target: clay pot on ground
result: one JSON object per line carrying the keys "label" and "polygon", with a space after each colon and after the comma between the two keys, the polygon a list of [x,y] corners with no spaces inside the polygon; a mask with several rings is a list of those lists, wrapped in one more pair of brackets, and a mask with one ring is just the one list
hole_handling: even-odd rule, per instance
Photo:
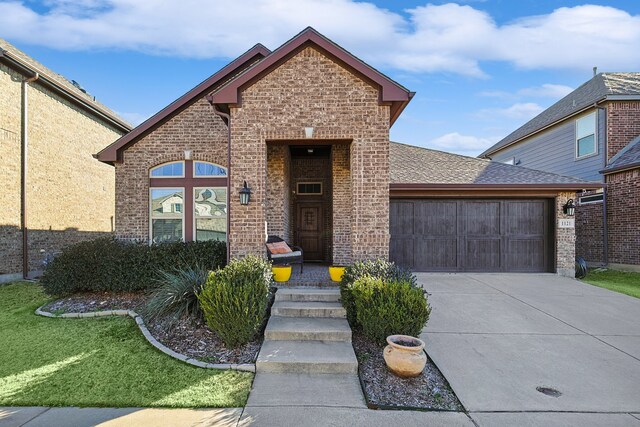
{"label": "clay pot on ground", "polygon": [[392,335],[386,338],[388,344],[385,348],[383,353],[384,359],[390,371],[399,376],[407,378],[417,376],[421,374],[426,364],[427,357],[424,351],[425,343],[421,340],[417,338],[405,335]]}

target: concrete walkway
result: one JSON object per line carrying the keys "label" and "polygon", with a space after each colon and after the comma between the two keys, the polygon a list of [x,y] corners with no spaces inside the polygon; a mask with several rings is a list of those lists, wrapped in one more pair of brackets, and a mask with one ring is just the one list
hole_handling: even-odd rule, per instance
{"label": "concrete walkway", "polygon": [[[640,300],[552,274],[418,274],[419,282],[431,294],[429,298],[433,309],[430,321],[422,335],[429,355],[443,373],[473,419],[480,425],[640,425],[636,414],[640,412]],[[538,391],[541,386],[561,392],[557,398]]]}

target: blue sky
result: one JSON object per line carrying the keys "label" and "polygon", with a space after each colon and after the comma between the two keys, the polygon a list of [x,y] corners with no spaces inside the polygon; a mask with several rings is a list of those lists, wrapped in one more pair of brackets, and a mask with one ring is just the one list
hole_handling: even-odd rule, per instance
{"label": "blue sky", "polygon": [[232,2],[196,0],[76,0],[12,1],[0,0],[0,36],[57,72],[81,83],[86,90],[135,125],[146,119],[259,41],[272,50],[309,25],[418,94],[391,130],[392,140],[475,156],[591,77],[595,65],[599,71],[640,71],[640,2],[636,0],[601,1],[597,2],[535,0],[397,1],[356,2],[348,0],[236,0]]}

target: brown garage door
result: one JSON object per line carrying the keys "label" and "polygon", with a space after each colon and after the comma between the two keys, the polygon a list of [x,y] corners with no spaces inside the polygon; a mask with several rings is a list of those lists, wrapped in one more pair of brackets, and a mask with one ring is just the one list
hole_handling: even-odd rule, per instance
{"label": "brown garage door", "polygon": [[552,271],[553,245],[551,214],[552,201],[545,199],[522,200],[510,199],[393,199],[390,203],[390,231],[391,235],[390,258],[398,264],[416,271],[541,272]]}

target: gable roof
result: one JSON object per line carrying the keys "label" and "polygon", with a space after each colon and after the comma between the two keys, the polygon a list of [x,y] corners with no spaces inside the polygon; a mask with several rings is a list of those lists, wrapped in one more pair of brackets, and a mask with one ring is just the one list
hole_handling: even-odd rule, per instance
{"label": "gable roof", "polygon": [[5,63],[13,69],[30,77],[38,75],[36,82],[61,95],[91,114],[109,123],[122,132],[128,132],[134,127],[130,124],[97,100],[83,89],[81,89],[77,83],[70,81],[63,76],[53,71],[29,56],[5,40],[0,37],[0,62]]}
{"label": "gable roof", "polygon": [[560,189],[577,190],[603,187],[602,183],[590,182],[579,179],[502,163],[403,144],[390,142],[390,176],[391,190],[398,189],[406,190],[421,188],[427,189],[440,188],[479,188],[494,189],[499,188]]}
{"label": "gable roof", "polygon": [[600,172],[604,174],[609,174],[629,169],[640,168],[640,136],[638,136],[614,156],[610,159],[608,166]]}
{"label": "gable roof", "polygon": [[384,104],[391,104],[390,124],[392,125],[411,99],[414,93],[362,61],[315,30],[311,26],[307,28],[275,50],[266,58],[255,66],[249,69],[209,96],[210,102],[217,104],[240,104],[239,92],[275,68],[290,57],[308,45],[312,45],[325,54],[337,60],[342,65],[373,85],[379,88],[380,94],[379,103]]}
{"label": "gable roof", "polygon": [[600,73],[548,108],[478,156],[485,158],[505,147],[519,141],[556,123],[591,108],[596,104],[606,100],[640,99],[640,72],[628,72],[624,73]]}
{"label": "gable roof", "polygon": [[112,163],[118,161],[121,151],[138,140],[199,99],[205,94],[224,84],[230,79],[232,79],[247,68],[252,67],[271,52],[261,44],[257,44],[250,49],[205,80],[167,106],[125,135],[95,155],[96,158],[103,162]]}

